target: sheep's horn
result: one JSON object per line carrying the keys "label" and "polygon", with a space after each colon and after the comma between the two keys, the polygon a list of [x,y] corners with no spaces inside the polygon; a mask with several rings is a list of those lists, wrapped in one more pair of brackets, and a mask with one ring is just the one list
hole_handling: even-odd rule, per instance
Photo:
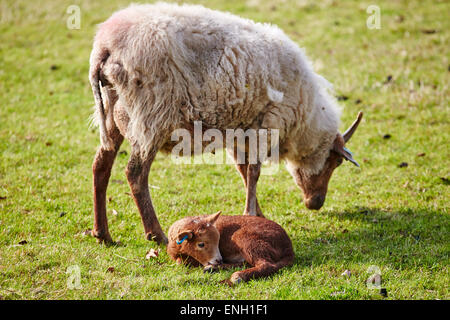
{"label": "sheep's horn", "polygon": [[361,111],[358,114],[357,118],[351,126],[347,129],[343,135],[344,141],[347,142],[349,141],[353,134],[356,130],[362,118],[363,114]]}

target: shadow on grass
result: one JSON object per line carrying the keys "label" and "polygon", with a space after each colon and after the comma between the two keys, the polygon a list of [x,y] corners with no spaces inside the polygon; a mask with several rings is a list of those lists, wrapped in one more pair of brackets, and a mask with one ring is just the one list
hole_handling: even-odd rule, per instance
{"label": "shadow on grass", "polygon": [[385,210],[363,207],[341,212],[331,211],[325,211],[318,213],[327,216],[332,220],[339,220],[343,224],[332,225],[324,231],[318,233],[313,231],[302,233],[291,238],[293,243],[296,254],[295,265],[302,267],[309,267],[333,262],[337,264],[356,263],[380,265],[389,265],[396,268],[411,267],[425,267],[430,268],[446,265],[449,258],[448,244],[450,240],[450,219],[444,212],[430,210],[405,208],[400,210]]}

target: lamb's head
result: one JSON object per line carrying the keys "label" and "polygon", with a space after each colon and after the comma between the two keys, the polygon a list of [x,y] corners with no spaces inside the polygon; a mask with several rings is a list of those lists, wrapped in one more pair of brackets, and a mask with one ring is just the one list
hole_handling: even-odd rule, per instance
{"label": "lamb's head", "polygon": [[[353,159],[352,154],[345,146],[357,128],[362,118],[362,112],[360,112],[351,127],[343,134],[338,133],[330,147],[325,154],[326,159],[322,168],[319,172],[311,174],[308,165],[304,166],[300,165],[290,165],[288,168],[296,183],[303,190],[305,204],[308,209],[317,210],[321,208],[325,200],[329,181],[334,170],[341,165],[344,159],[349,161],[359,167],[359,164]],[[312,161],[316,161],[318,159],[312,159]]]}
{"label": "lamb's head", "polygon": [[220,211],[212,215],[201,217],[186,218],[182,220],[182,224],[171,230],[169,230],[169,246],[175,246],[178,253],[184,255],[192,257],[204,266],[213,265],[217,265],[222,263],[222,257],[219,250],[219,242],[220,236],[219,232],[214,225],[218,218],[221,212]]}

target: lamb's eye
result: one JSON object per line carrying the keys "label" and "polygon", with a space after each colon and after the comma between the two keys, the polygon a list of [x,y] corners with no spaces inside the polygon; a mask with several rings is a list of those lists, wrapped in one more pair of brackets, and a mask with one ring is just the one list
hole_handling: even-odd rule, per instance
{"label": "lamb's eye", "polygon": [[203,242],[199,242],[201,243],[198,243],[198,246],[199,248],[203,248],[205,244]]}

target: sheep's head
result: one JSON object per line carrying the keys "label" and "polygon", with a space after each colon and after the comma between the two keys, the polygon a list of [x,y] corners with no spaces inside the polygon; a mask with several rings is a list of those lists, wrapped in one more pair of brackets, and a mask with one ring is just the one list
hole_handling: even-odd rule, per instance
{"label": "sheep's head", "polygon": [[343,134],[338,133],[329,151],[329,154],[322,169],[316,174],[310,174],[301,167],[291,167],[290,171],[296,183],[303,190],[305,204],[308,209],[317,210],[321,208],[325,200],[329,181],[334,170],[341,165],[344,159],[349,161],[359,167],[359,164],[353,159],[352,154],[345,146],[357,128],[362,118],[362,112],[359,112],[358,117],[349,129]]}
{"label": "sheep's head", "polygon": [[178,253],[192,257],[204,266],[213,265],[217,265],[222,263],[222,257],[219,250],[219,243],[220,235],[214,224],[217,220],[221,212],[220,211],[215,214],[203,217],[196,217],[188,220],[187,223],[182,226],[174,237],[174,239],[170,239],[169,246],[176,246]]}

